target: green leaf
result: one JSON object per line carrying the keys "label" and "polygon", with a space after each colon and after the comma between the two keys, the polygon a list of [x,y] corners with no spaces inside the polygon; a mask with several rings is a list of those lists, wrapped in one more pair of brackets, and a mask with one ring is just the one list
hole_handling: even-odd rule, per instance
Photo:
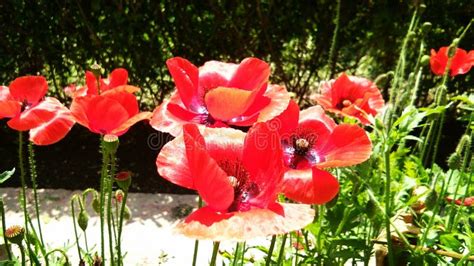
{"label": "green leaf", "polygon": [[444,234],[440,236],[440,241],[444,248],[451,251],[455,251],[458,252],[462,246],[462,243],[456,238],[454,234]]}
{"label": "green leaf", "polygon": [[4,183],[7,180],[15,173],[15,168],[11,169],[13,170],[7,171],[6,171],[0,174],[0,184]]}

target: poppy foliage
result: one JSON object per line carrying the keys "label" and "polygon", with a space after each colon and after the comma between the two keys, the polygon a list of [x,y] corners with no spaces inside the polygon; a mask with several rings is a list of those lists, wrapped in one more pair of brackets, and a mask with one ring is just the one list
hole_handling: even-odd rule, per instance
{"label": "poppy foliage", "polygon": [[248,127],[259,121],[267,121],[284,111],[290,98],[285,88],[281,86],[269,84],[270,66],[265,62],[255,58],[246,58],[239,64],[227,63],[216,61],[209,61],[199,68],[185,59],[178,57],[170,58],[166,63],[176,86],[176,90],[169,100],[165,100],[160,106],[155,109],[153,117],[150,123],[155,129],[177,136],[181,132],[181,128],[184,124],[193,123],[209,127],[229,127],[233,126]]}
{"label": "poppy foliage", "polygon": [[0,118],[10,118],[7,124],[10,128],[20,131],[29,131],[30,137],[30,141],[37,145],[47,145],[55,143],[62,139],[69,131],[74,124],[74,120],[69,110],[55,98],[51,97],[45,97],[48,89],[48,85],[46,79],[41,76],[23,76],[12,81],[8,87],[4,86],[0,86]]}

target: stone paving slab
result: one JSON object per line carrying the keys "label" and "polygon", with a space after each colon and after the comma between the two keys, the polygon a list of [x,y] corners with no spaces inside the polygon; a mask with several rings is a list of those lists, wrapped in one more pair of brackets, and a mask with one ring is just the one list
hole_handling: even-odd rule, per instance
{"label": "stone paving slab", "polygon": [[[194,245],[194,240],[173,233],[173,226],[178,220],[177,210],[190,209],[197,205],[197,196],[192,195],[131,193],[127,202],[131,210],[132,218],[125,224],[123,232],[122,248],[126,253],[123,265],[191,265]],[[77,265],[78,259],[74,238],[74,232],[69,201],[72,195],[82,191],[72,191],[60,189],[39,189],[38,192],[41,212],[40,216],[42,224],[44,238],[49,249],[58,248],[68,248],[67,252],[73,265]],[[23,215],[18,201],[19,193],[19,188],[0,188],[0,194],[5,202],[7,227],[14,224],[23,224]],[[98,251],[100,240],[100,223],[99,218],[89,206],[88,210],[90,217],[88,227],[86,231],[89,247]],[[212,241],[201,241],[199,247],[198,265],[208,265],[212,249]],[[33,219],[33,225],[37,224],[34,214],[32,195],[32,191],[28,192],[30,213]],[[231,242],[222,242],[220,250],[231,251],[235,244]],[[266,243],[269,239],[256,239],[255,243]],[[82,248],[85,248],[83,237],[80,241]]]}

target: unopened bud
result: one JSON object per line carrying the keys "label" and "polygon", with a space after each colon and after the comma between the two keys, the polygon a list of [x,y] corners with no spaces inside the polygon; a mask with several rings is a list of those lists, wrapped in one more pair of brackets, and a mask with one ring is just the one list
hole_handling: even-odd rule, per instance
{"label": "unopened bud", "polygon": [[84,231],[86,230],[88,225],[89,217],[87,213],[84,209],[82,209],[79,214],[77,221],[78,224],[80,228]]}
{"label": "unopened bud", "polygon": [[92,207],[95,213],[100,214],[100,203],[99,194],[96,192],[94,192],[92,202]]}
{"label": "unopened bud", "polygon": [[430,62],[430,56],[428,55],[423,55],[420,61],[421,64],[424,65],[428,65]]}
{"label": "unopened bud", "polygon": [[128,190],[131,184],[131,179],[132,173],[129,171],[121,171],[123,172],[119,172],[115,177],[115,180],[120,188],[125,191],[129,191]]}
{"label": "unopened bud", "polygon": [[91,69],[91,71],[94,75],[96,79],[99,79],[101,76],[102,69],[100,65],[96,63],[94,63],[95,64],[91,65],[90,71]]}
{"label": "unopened bud", "polygon": [[122,203],[124,197],[124,193],[123,191],[119,189],[119,191],[118,189],[115,193],[115,198],[117,202],[118,203]]}
{"label": "unopened bud", "polygon": [[460,154],[464,151],[462,150],[466,150],[470,149],[471,143],[471,139],[469,135],[465,134],[461,137],[461,138],[456,148],[456,152],[459,154]]}
{"label": "unopened bud", "polygon": [[131,218],[131,212],[128,206],[126,205],[124,205],[124,214],[123,218],[126,220],[132,219]]}
{"label": "unopened bud", "polygon": [[456,44],[454,40],[453,42],[449,48],[448,51],[448,57],[450,58],[454,57],[455,53],[456,55],[457,47],[457,42]]}
{"label": "unopened bud", "polygon": [[462,164],[462,159],[460,155],[456,151],[449,156],[449,157],[447,161],[448,167],[453,170],[458,169],[460,169]]}
{"label": "unopened bud", "polygon": [[428,194],[426,198],[425,203],[426,209],[430,210],[436,205],[438,197],[437,192],[435,190],[431,190]]}
{"label": "unopened bud", "polygon": [[422,34],[426,34],[429,33],[432,27],[432,23],[428,22],[424,22],[421,28],[421,30]]}

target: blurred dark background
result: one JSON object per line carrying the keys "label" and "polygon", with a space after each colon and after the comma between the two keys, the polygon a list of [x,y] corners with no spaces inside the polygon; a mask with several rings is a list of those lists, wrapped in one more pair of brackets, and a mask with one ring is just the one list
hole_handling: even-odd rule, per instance
{"label": "blurred dark background", "polygon": [[[166,59],[175,56],[183,56],[198,66],[212,59],[237,62],[248,56],[258,57],[272,63],[271,82],[283,84],[295,94],[301,105],[307,105],[306,96],[317,88],[318,82],[343,71],[373,79],[394,69],[398,58],[400,48],[414,10],[422,3],[426,6],[418,23],[432,22],[432,29],[426,34],[416,31],[408,45],[407,77],[414,68],[420,41],[426,42],[425,54],[429,55],[430,49],[448,45],[471,20],[474,8],[470,1],[404,1],[372,0],[342,1],[338,35],[335,50],[334,64],[329,64],[328,57],[335,25],[336,1],[329,0],[307,1],[134,1],[64,0],[16,1],[0,0],[0,84],[8,85],[15,77],[28,74],[42,74],[48,79],[51,94],[67,104],[68,100],[62,89],[70,83],[83,84],[84,72],[94,62],[99,63],[108,73],[116,67],[123,67],[129,70],[129,83],[143,88],[139,96],[142,109],[151,111],[172,91],[174,86],[165,65]],[[37,147],[37,153],[40,187],[55,187],[81,188],[98,184],[99,157],[98,137],[75,125],[70,134],[58,144],[47,147]],[[135,126],[122,137],[118,156],[120,166],[136,173],[133,189],[137,191],[181,192],[157,176],[154,161],[161,145],[171,138],[142,123]],[[10,169],[16,165],[17,134],[8,128],[3,119],[0,123],[0,170]],[[452,112],[445,143],[445,154],[451,152],[457,139],[464,129],[456,120],[456,112]],[[430,103],[430,90],[439,80],[430,74],[429,67],[425,67],[418,105]],[[449,90],[453,95],[473,90],[473,75],[450,80]],[[471,30],[460,43],[459,47],[469,50],[473,48],[474,35]],[[379,84],[385,96],[389,82]],[[159,145],[149,143],[155,136],[160,139]],[[5,185],[15,185],[18,179],[14,178]]]}

